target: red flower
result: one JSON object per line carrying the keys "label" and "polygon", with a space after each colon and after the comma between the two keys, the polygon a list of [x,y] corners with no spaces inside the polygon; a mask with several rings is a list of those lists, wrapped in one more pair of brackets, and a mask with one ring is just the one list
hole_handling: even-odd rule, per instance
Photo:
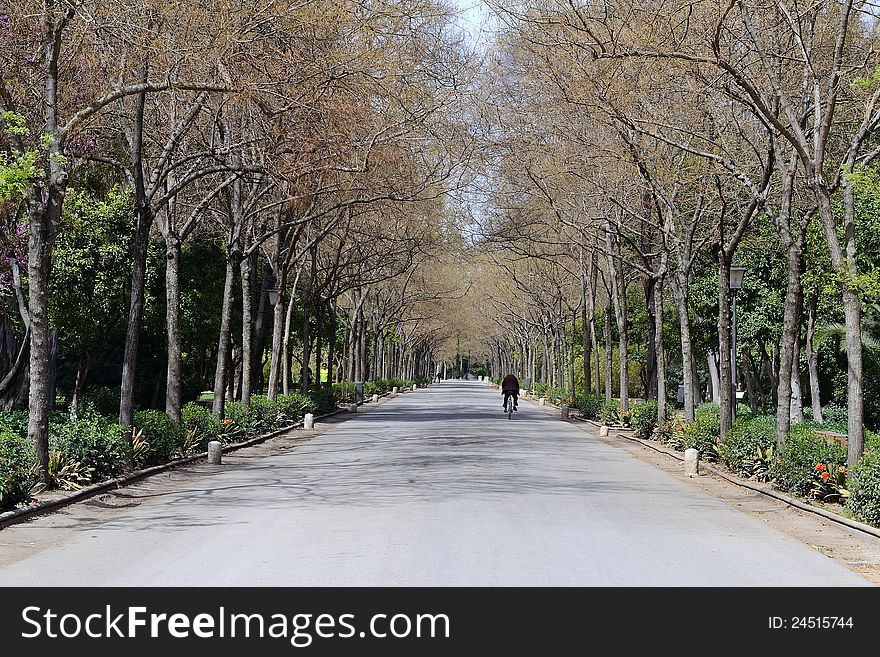
{"label": "red flower", "polygon": [[223,423],[225,424],[223,425],[228,425],[233,423],[233,420],[229,419],[225,419]]}
{"label": "red flower", "polygon": [[824,482],[828,480],[830,476],[828,472],[823,471],[820,475],[820,476]]}
{"label": "red flower", "polygon": [[683,431],[684,429],[683,425],[682,424],[678,424],[676,428],[677,428],[678,431]]}
{"label": "red flower", "polygon": [[825,471],[827,468],[825,464],[823,463],[817,463],[815,467],[815,471],[820,472]]}

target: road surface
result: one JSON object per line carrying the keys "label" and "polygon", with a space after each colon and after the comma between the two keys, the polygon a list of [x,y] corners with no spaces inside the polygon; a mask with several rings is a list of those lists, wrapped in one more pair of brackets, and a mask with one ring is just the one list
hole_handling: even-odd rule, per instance
{"label": "road surface", "polygon": [[[2,530],[0,540],[8,550],[0,565],[0,585],[167,586],[303,586],[307,585],[460,586],[728,586],[867,585],[868,581],[829,558],[682,480],[524,401],[511,421],[502,412],[501,395],[483,383],[448,381],[394,398],[330,428],[288,451],[238,464],[227,464],[166,490],[103,519],[98,509],[79,504],[60,514]],[[10,559],[8,545],[27,542],[27,549]]]}

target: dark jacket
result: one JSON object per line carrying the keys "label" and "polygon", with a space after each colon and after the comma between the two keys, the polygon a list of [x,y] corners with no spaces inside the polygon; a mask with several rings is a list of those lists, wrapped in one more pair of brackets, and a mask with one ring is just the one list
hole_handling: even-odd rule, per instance
{"label": "dark jacket", "polygon": [[502,393],[509,392],[515,392],[518,394],[520,389],[519,382],[516,376],[512,374],[508,374],[503,380],[501,386]]}

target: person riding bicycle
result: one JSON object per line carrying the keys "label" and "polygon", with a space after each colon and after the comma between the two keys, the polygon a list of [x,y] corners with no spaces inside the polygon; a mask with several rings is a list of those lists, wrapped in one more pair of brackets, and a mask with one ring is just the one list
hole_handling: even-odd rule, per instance
{"label": "person riding bicycle", "polygon": [[514,411],[517,409],[518,396],[520,388],[519,382],[516,376],[512,374],[507,374],[503,380],[501,386],[501,393],[503,397],[503,408],[506,408],[508,397],[512,397]]}

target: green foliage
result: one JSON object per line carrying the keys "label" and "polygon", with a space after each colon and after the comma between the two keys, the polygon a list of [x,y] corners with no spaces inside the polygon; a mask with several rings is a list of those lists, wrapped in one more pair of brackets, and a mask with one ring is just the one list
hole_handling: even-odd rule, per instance
{"label": "green foliage", "polygon": [[50,437],[54,447],[64,455],[65,459],[81,464],[92,471],[91,479],[100,480],[114,477],[124,470],[129,463],[131,455],[127,438],[123,427],[113,423],[90,407],[86,407],[79,417],[62,423],[50,423]]}
{"label": "green foliage", "polygon": [[711,403],[703,403],[695,409],[695,421],[684,425],[683,436],[683,449],[693,448],[699,450],[701,458],[708,461],[717,459],[720,430],[720,410],[717,404]]}
{"label": "green foliage", "polygon": [[0,411],[0,431],[7,430],[22,437],[27,437],[28,415],[27,411],[21,410],[13,411]]}
{"label": "green foliage", "polygon": [[880,451],[871,450],[866,452],[854,465],[849,474],[848,484],[850,495],[847,501],[847,509],[857,518],[875,526],[880,526]]}
{"label": "green foliage", "polygon": [[656,400],[649,400],[643,403],[638,403],[632,404],[630,411],[632,428],[633,427],[635,436],[645,439],[650,439],[658,422],[658,405]]}
{"label": "green foliage", "polygon": [[284,424],[292,424],[302,420],[306,413],[315,413],[317,409],[318,405],[315,400],[311,395],[303,395],[299,393],[295,393],[288,395],[279,395],[276,402]]}
{"label": "green foliage", "polygon": [[56,450],[51,452],[48,464],[48,472],[51,487],[66,490],[79,490],[90,483],[94,472],[93,468],[73,459],[69,455]]}
{"label": "green foliage", "polygon": [[601,395],[592,393],[577,397],[577,406],[579,411],[584,418],[594,420],[598,418],[601,409],[605,398]]}
{"label": "green foliage", "polygon": [[846,486],[848,469],[844,466],[829,467],[824,463],[820,462],[815,465],[812,474],[812,479],[809,496],[820,501],[842,503],[850,494]]}
{"label": "green foliage", "polygon": [[653,434],[654,439],[679,451],[684,450],[684,425],[679,417],[667,419],[664,423],[658,425]]}
{"label": "green foliage", "polygon": [[[531,391],[535,396],[540,397],[545,396],[547,391],[550,389],[550,385],[545,383],[534,383],[532,386]],[[498,385],[500,385],[502,380],[500,378],[498,381]]]}
{"label": "green foliage", "polygon": [[570,406],[574,404],[574,400],[570,392],[564,388],[554,387],[548,387],[543,394],[547,401],[554,405],[560,406],[565,404]]}
{"label": "green foliage", "polygon": [[308,396],[314,406],[312,412],[318,414],[327,414],[337,409],[336,400],[332,393],[332,391],[326,388],[314,389],[309,392]]}
{"label": "green foliage", "polygon": [[146,466],[158,465],[170,461],[180,452],[183,442],[184,434],[181,428],[164,413],[156,410],[142,410],[134,412],[134,433],[141,433],[147,444],[147,448],[141,456],[140,464]]}
{"label": "green foliage", "polygon": [[199,404],[191,402],[182,407],[181,412],[181,427],[183,431],[191,434],[191,436],[198,439],[200,443],[206,445],[207,442],[218,438],[222,432],[222,424],[212,413],[209,409]]}
{"label": "green foliage", "polygon": [[269,400],[267,396],[261,395],[253,395],[250,401],[250,409],[248,415],[248,426],[253,434],[259,434],[270,431],[282,425],[284,418],[277,404]]}
{"label": "green foliage", "polygon": [[10,509],[21,503],[29,501],[32,497],[31,492],[36,482],[35,455],[27,440],[17,434],[0,428],[0,510]]}
{"label": "green foliage", "polygon": [[134,230],[134,218],[130,194],[112,190],[100,199],[82,191],[69,190],[63,208],[62,229],[54,246],[50,285],[52,292],[50,309],[53,321],[63,335],[81,348],[94,351],[125,314],[129,301],[127,283],[131,275],[130,247]]}
{"label": "green foliage", "polygon": [[818,436],[812,428],[806,425],[793,425],[788,434],[771,469],[771,475],[775,480],[778,489],[804,497],[809,497],[814,484],[814,476],[816,465],[822,463],[830,470],[846,464],[846,450],[838,444],[828,445],[826,441]]}
{"label": "green foliage", "polygon": [[17,202],[24,197],[33,181],[41,175],[36,163],[38,158],[37,153],[29,152],[12,158],[7,151],[0,151],[0,202],[7,201]]}
{"label": "green foliage", "polygon": [[602,423],[611,426],[630,427],[630,412],[621,408],[619,399],[618,400],[604,401],[601,406],[599,412],[599,418]]}
{"label": "green foliage", "polygon": [[774,456],[776,435],[775,419],[768,416],[759,416],[750,419],[739,417],[719,448],[720,458],[723,464],[738,476],[759,481],[768,481]]}

